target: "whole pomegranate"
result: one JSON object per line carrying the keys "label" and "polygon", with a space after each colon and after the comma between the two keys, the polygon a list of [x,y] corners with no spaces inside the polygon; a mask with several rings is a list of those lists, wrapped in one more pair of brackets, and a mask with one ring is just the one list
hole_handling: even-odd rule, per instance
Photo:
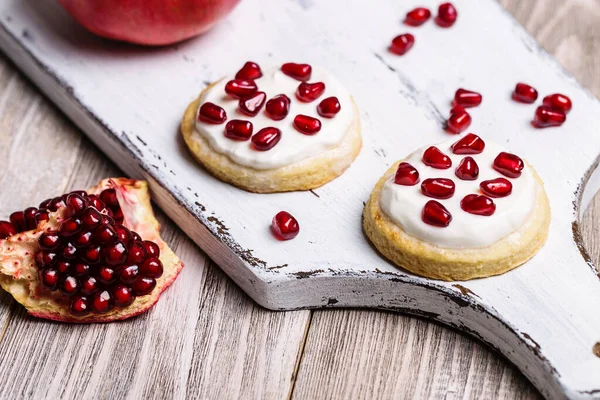
{"label": "whole pomegranate", "polygon": [[240,0],[58,0],[61,5],[83,26],[90,31],[102,37],[144,45],[167,45],[187,39],[200,34],[208,30],[217,22],[230,12]]}

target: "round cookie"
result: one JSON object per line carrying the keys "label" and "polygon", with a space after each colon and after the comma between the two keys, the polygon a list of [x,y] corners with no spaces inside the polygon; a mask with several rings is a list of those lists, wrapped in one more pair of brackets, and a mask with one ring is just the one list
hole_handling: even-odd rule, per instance
{"label": "round cookie", "polygon": [[[190,104],[185,112],[180,130],[188,147],[198,162],[217,178],[250,192],[267,193],[314,189],[340,176],[351,164],[357,156],[362,145],[358,110],[352,98],[343,86],[325,70],[302,64],[286,64],[281,68],[272,68],[263,73],[258,65],[249,62],[233,77],[224,78],[210,85]],[[256,141],[258,133],[266,128],[273,128],[279,133],[274,145],[266,150],[263,142]],[[271,114],[268,110],[277,109],[269,102],[278,100],[283,95],[289,99],[286,116]],[[317,118],[320,128],[315,134],[295,118],[299,115],[310,117],[309,122]],[[202,107],[207,103],[218,106],[216,116],[227,116],[213,121],[202,114]],[[302,76],[291,73],[302,67],[310,72]],[[251,122],[251,135],[246,131]],[[326,103],[333,96],[337,101]],[[237,132],[234,123],[242,127]]]}
{"label": "round cookie", "polygon": [[501,274],[522,264],[535,255],[547,239],[550,220],[550,207],[543,183],[533,168],[517,156],[503,151],[501,147],[471,134],[437,145],[417,150],[404,160],[396,162],[377,183],[364,209],[363,224],[365,232],[377,249],[389,260],[413,273],[435,279],[448,280],[465,280]]}

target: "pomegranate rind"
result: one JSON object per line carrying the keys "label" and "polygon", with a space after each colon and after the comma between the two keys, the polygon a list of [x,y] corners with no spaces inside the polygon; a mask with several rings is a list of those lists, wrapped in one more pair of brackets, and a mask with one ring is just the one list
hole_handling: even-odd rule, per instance
{"label": "pomegranate rind", "polygon": [[155,242],[160,248],[160,258],[164,268],[163,276],[158,279],[155,289],[149,295],[137,297],[131,305],[122,309],[116,308],[105,314],[90,314],[78,317],[69,313],[69,299],[58,291],[50,291],[43,287],[38,278],[38,272],[34,257],[38,250],[38,238],[44,231],[57,229],[63,218],[63,211],[51,213],[49,221],[41,222],[36,230],[23,232],[0,241],[0,286],[14,297],[16,301],[23,305],[29,314],[41,318],[64,322],[83,323],[108,322],[127,319],[145,312],[156,303],[166,288],[172,284],[184,265],[164,241],[160,237],[160,226],[153,213],[147,183],[143,181],[121,178],[102,180],[98,185],[88,190],[88,194],[98,194],[107,188],[114,188],[124,215],[124,225],[139,234],[143,239]]}

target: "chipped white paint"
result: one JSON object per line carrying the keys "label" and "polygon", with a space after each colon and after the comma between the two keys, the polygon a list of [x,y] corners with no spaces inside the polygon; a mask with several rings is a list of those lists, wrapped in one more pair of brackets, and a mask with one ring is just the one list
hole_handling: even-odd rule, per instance
{"label": "chipped white paint", "polygon": [[[600,111],[599,103],[562,70],[495,1],[455,1],[460,13],[458,25],[446,31],[431,23],[414,30],[398,25],[407,6],[402,2],[380,0],[376,6],[362,11],[359,0],[341,10],[337,2],[294,2],[245,0],[225,22],[203,37],[169,48],[149,49],[106,43],[74,28],[68,16],[52,2],[38,2],[35,8],[17,0],[5,0],[0,3],[0,46],[126,173],[150,179],[157,203],[257,302],[272,309],[330,306],[378,307],[416,313],[446,323],[475,335],[504,353],[549,398],[589,398],[600,396],[600,359],[592,354],[592,347],[600,338],[600,280],[582,257],[573,238],[572,223],[580,214],[573,206],[579,185],[600,151],[600,138],[595,129]],[[393,267],[372,250],[361,230],[362,205],[377,179],[390,164],[420,146],[447,138],[440,125],[453,93],[459,85],[484,93],[484,104],[473,111],[472,131],[501,143],[532,162],[546,183],[553,214],[549,241],[538,256],[524,266],[502,276],[463,283],[459,286],[415,277]],[[323,64],[351,90],[361,111],[365,145],[357,161],[341,178],[315,191],[319,198],[309,192],[268,195],[249,194],[215,180],[192,161],[178,136],[178,123],[186,106],[206,84],[236,69],[249,59],[265,64],[295,61]],[[568,94],[576,104],[563,128],[538,131],[528,125],[535,107],[516,104],[508,99],[516,81],[530,82],[543,94],[559,91]],[[270,236],[267,223],[278,210],[287,209],[300,219],[303,231],[294,241],[280,243]],[[405,30],[414,32],[418,42],[406,57],[390,56],[385,48],[392,36]],[[583,195],[586,204],[600,184],[600,178],[593,176]],[[421,2],[434,8],[438,2],[428,0]]]}

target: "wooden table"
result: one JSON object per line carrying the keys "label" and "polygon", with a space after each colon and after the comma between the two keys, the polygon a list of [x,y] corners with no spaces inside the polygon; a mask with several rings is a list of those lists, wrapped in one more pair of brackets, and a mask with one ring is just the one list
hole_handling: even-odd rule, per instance
{"label": "wooden table", "polygon": [[[540,396],[530,383],[504,359],[466,336],[439,325],[411,317],[381,311],[341,310],[273,312],[260,308],[238,289],[183,233],[159,212],[163,236],[187,265],[180,277],[152,311],[132,320],[104,325],[74,326],[32,319],[6,292],[0,294],[0,398],[210,398],[532,398]],[[0,158],[4,171],[0,176],[0,217],[70,189],[89,187],[101,178],[120,175],[119,171],[3,57],[0,61]],[[596,96],[600,95],[600,2],[591,0],[501,0],[503,5]],[[597,264],[600,258],[600,243],[594,223],[600,210],[598,195],[585,216],[584,230],[588,248]]]}

